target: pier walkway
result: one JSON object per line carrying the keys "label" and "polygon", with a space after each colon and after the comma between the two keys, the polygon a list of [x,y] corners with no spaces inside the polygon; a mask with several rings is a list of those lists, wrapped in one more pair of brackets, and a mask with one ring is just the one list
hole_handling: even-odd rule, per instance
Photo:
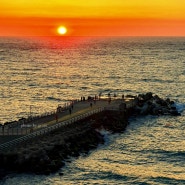
{"label": "pier walkway", "polygon": [[37,120],[34,120],[26,124],[21,124],[12,126],[4,126],[4,129],[0,128],[0,150],[1,150],[5,149],[22,141],[25,141],[31,138],[35,137],[39,135],[45,134],[54,130],[61,127],[82,119],[89,116],[102,111],[106,109],[113,110],[118,110],[121,103],[125,102],[127,108],[132,107],[136,104],[135,103],[133,99],[119,99],[115,98],[110,101],[109,103],[108,99],[104,99],[93,101],[87,101],[89,100],[75,102],[71,108],[71,111],[68,109],[64,111],[57,113],[57,116],[54,114],[46,118],[45,117]]}

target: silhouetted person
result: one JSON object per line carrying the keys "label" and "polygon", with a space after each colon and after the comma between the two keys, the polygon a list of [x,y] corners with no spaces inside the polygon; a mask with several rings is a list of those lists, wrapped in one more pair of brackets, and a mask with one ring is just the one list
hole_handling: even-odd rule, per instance
{"label": "silhouetted person", "polygon": [[70,107],[69,109],[69,113],[71,116],[72,111]]}
{"label": "silhouetted person", "polygon": [[2,125],[2,130],[4,136],[4,125]]}
{"label": "silhouetted person", "polygon": [[56,122],[58,122],[58,116],[57,112],[55,116]]}

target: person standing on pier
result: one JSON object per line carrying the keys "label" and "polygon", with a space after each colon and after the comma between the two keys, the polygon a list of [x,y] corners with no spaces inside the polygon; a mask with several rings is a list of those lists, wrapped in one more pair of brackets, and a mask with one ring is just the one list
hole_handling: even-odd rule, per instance
{"label": "person standing on pier", "polygon": [[4,125],[2,125],[2,130],[4,136]]}
{"label": "person standing on pier", "polygon": [[55,114],[56,124],[58,121],[58,114],[57,113]]}
{"label": "person standing on pier", "polygon": [[124,95],[123,93],[122,98],[124,101]]}
{"label": "person standing on pier", "polygon": [[73,103],[72,101],[71,108],[73,111],[73,106],[74,108]]}
{"label": "person standing on pier", "polygon": [[70,109],[69,107],[69,113],[71,116],[72,111],[71,107]]}

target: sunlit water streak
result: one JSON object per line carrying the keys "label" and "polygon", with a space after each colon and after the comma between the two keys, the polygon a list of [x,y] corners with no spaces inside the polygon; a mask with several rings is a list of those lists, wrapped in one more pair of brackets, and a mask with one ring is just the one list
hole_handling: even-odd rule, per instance
{"label": "sunlit water streak", "polygon": [[126,94],[136,94],[151,91],[164,98],[168,97],[177,102],[177,107],[182,115],[178,117],[165,116],[159,117],[150,116],[130,119],[130,124],[125,132],[121,134],[112,134],[104,132],[106,141],[105,145],[101,145],[98,149],[91,152],[87,156],[82,156],[77,159],[73,159],[71,163],[66,163],[66,167],[62,169],[64,176],[60,179],[57,173],[49,176],[19,175],[8,177],[3,184],[42,184],[44,185],[57,184],[150,184],[155,185],[168,184],[185,184],[185,167],[184,163],[185,151],[185,144],[184,140],[185,136],[185,100],[184,96],[185,92],[185,38],[72,38],[59,39],[53,38],[45,40],[8,38],[0,38],[0,45],[1,81],[0,104],[1,108],[0,121],[2,123],[30,115],[30,105],[32,105],[32,115],[34,115],[53,110],[60,104],[72,99],[78,99],[82,96],[95,95],[102,91],[105,95],[110,91],[119,95]]}

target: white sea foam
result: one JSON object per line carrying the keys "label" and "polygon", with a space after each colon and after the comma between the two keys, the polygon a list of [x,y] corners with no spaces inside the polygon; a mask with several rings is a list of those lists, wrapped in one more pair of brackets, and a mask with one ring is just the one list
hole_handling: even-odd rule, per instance
{"label": "white sea foam", "polygon": [[185,108],[185,104],[181,103],[176,103],[175,105],[177,109],[177,111],[181,113],[184,112]]}

